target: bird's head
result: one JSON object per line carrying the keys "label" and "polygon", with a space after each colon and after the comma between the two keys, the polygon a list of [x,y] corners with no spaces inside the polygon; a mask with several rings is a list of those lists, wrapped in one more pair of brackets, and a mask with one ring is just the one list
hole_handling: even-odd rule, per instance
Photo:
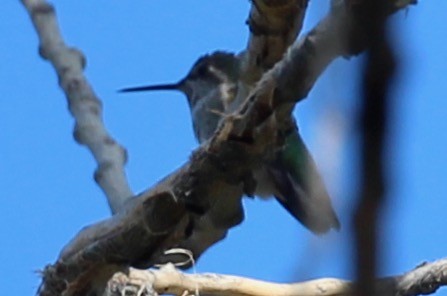
{"label": "bird's head", "polygon": [[142,86],[121,89],[120,92],[136,92],[145,91],[168,90],[175,90],[183,92],[187,97],[191,107],[195,105],[199,100],[206,97],[211,91],[215,91],[219,86],[226,85],[236,85],[239,78],[239,61],[238,57],[231,53],[218,51],[211,54],[205,55],[199,58],[186,76],[177,83]]}

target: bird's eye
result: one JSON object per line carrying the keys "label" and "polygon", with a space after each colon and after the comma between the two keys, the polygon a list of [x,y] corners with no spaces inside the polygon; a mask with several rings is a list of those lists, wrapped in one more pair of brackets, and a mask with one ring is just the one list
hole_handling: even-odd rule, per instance
{"label": "bird's eye", "polygon": [[204,65],[200,66],[197,70],[197,74],[200,76],[203,76],[207,74],[208,68],[206,65]]}

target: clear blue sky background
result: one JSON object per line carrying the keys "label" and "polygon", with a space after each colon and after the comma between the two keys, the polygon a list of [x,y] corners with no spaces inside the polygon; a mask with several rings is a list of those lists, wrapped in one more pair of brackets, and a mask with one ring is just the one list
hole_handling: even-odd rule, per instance
{"label": "clear blue sky background", "polygon": [[[88,59],[86,74],[103,103],[105,122],[113,136],[128,149],[130,160],[126,168],[133,191],[140,192],[185,162],[195,146],[186,101],[181,94],[158,93],[122,96],[114,92],[121,87],[140,84],[176,81],[183,76],[199,55],[219,49],[239,52],[246,44],[247,28],[244,24],[249,8],[248,1],[145,1],[57,1],[56,9],[66,43],[82,49]],[[86,149],[75,144],[72,135],[73,121],[67,111],[67,105],[52,68],[38,57],[36,35],[28,17],[18,1],[4,1],[0,21],[1,46],[0,95],[0,231],[1,237],[0,260],[0,287],[17,295],[33,295],[39,283],[37,270],[56,260],[59,251],[82,227],[109,216],[109,210],[102,193],[93,181],[92,175],[96,165]],[[387,160],[392,181],[389,193],[389,206],[382,220],[384,256],[381,274],[387,275],[405,272],[423,261],[447,256],[447,240],[446,219],[447,111],[446,89],[447,50],[445,16],[447,1],[422,1],[419,5],[394,17],[397,50],[404,65],[394,91],[396,100]],[[289,281],[328,276],[352,278],[349,216],[356,187],[354,113],[357,107],[355,96],[357,71],[353,66],[357,58],[347,62],[340,60],[330,67],[305,102],[299,105],[296,112],[304,136],[323,171],[343,224],[342,232],[317,239],[291,218],[276,202],[246,201],[246,222],[232,230],[226,240],[207,251],[199,261],[196,271],[228,273],[275,281]],[[336,154],[335,169],[324,162],[327,153],[321,126],[328,109],[338,110],[342,120],[341,152]],[[326,11],[326,1],[312,1],[304,30],[311,28]],[[447,295],[446,288],[437,295]]]}

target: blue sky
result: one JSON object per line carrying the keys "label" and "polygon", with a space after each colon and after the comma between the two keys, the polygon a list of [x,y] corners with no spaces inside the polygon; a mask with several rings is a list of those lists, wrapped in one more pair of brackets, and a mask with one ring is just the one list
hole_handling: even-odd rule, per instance
{"label": "blue sky", "polygon": [[[219,49],[238,52],[245,47],[248,29],[244,24],[249,8],[248,1],[204,1],[198,5],[193,1],[118,1],[58,1],[56,7],[63,35],[67,43],[81,49],[87,57],[86,74],[103,103],[105,122],[112,135],[127,148],[130,156],[126,169],[132,189],[137,193],[149,187],[184,162],[197,145],[193,137],[186,101],[181,94],[157,93],[125,96],[115,93],[121,87],[140,84],[178,81],[200,55]],[[34,292],[40,281],[35,271],[55,261],[60,250],[82,227],[110,216],[103,194],[93,181],[92,176],[96,165],[87,150],[74,142],[72,135],[73,122],[52,68],[38,57],[36,33],[19,1],[5,1],[0,23],[0,35],[4,37],[0,49],[3,60],[0,70],[0,127],[0,193],[1,273],[2,289],[29,296]],[[420,1],[419,5],[393,18],[396,48],[403,66],[394,89],[393,119],[386,161],[392,182],[389,192],[389,203],[383,218],[381,243],[384,257],[381,274],[386,275],[405,272],[423,261],[447,256],[447,237],[445,228],[447,145],[446,55],[445,24],[446,1]],[[356,88],[358,58],[349,61],[337,60],[317,83],[309,98],[297,107],[296,114],[304,137],[323,172],[343,224],[341,232],[320,238],[314,237],[273,201],[245,200],[246,218],[243,224],[231,230],[226,240],[207,251],[196,265],[197,272],[228,273],[275,281],[289,281],[328,276],[352,278],[349,217],[356,189],[355,148],[356,138],[354,113],[357,109]],[[312,0],[305,28],[310,29],[325,12],[326,6]],[[328,159],[326,126],[339,126],[335,156]],[[336,121],[327,121],[327,114],[335,115]],[[446,288],[437,295],[447,295]]]}

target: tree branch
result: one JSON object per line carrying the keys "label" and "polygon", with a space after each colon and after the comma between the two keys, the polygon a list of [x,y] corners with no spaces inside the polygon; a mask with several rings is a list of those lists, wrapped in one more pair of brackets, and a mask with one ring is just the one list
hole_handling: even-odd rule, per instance
{"label": "tree branch", "polygon": [[[386,21],[388,0],[363,0],[351,4],[352,9],[357,11],[357,19],[370,37],[368,41],[368,47],[364,69],[363,86],[361,97],[363,104],[358,127],[361,132],[360,149],[361,160],[359,170],[361,172],[360,189],[357,208],[354,213],[353,225],[355,230],[356,273],[357,277],[356,288],[356,295],[369,296],[374,294],[374,281],[378,268],[378,259],[380,255],[380,250],[378,243],[380,236],[378,221],[386,197],[386,182],[384,162],[384,154],[386,150],[386,138],[389,119],[388,108],[391,98],[389,91],[396,66],[393,49],[388,38]],[[391,295],[392,288],[388,291],[384,291],[383,295]]]}
{"label": "tree branch", "polygon": [[[166,265],[160,269],[146,271],[131,269],[126,273],[116,273],[109,283],[105,295],[121,295],[122,291],[126,290],[128,296],[137,295],[137,291],[141,292],[140,296],[145,295],[144,291],[154,289],[158,294],[193,295],[246,296],[269,296],[273,295],[280,296],[334,296],[353,295],[354,283],[349,281],[333,278],[325,278],[290,284],[281,284],[228,275],[214,274],[185,274],[177,270],[171,265]],[[372,295],[384,295],[384,291],[389,295],[410,296],[431,294],[441,287],[447,285],[447,259],[442,259],[429,263],[425,263],[402,275],[377,279],[373,283],[376,293]]]}
{"label": "tree branch", "polygon": [[28,12],[40,40],[39,51],[42,58],[50,61],[58,76],[59,84],[66,96],[69,110],[75,121],[75,125],[73,134],[75,139],[80,145],[86,145],[99,165],[94,174],[94,179],[106,195],[110,207],[113,213],[118,212],[129,198],[134,195],[128,184],[123,167],[127,160],[127,153],[124,147],[118,144],[107,132],[102,119],[102,106],[100,101],[89,84],[82,72],[86,64],[85,56],[79,50],[67,46],[61,36],[56,19],[54,8],[44,0],[21,0]]}
{"label": "tree branch", "polygon": [[301,30],[306,10],[308,4],[308,0],[252,0],[252,5],[247,22],[249,28],[250,34],[246,50],[243,52],[241,76],[244,83],[248,85],[254,85],[266,71],[272,68],[283,56],[288,47],[295,41]]}

